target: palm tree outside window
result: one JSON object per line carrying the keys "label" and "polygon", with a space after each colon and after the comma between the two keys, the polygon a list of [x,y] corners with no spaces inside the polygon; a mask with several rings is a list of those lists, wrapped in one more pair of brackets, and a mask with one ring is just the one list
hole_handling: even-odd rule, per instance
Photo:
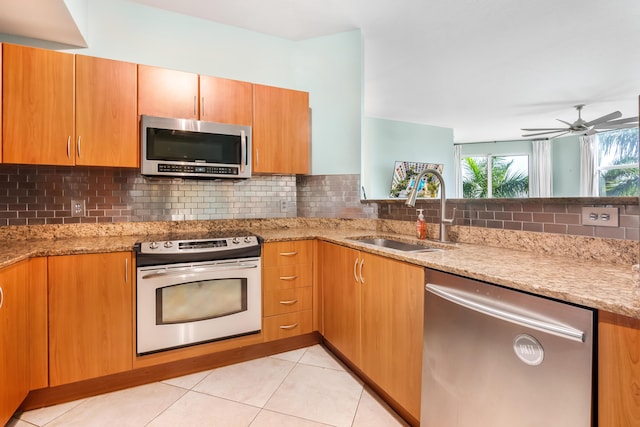
{"label": "palm tree outside window", "polygon": [[639,196],[639,137],[638,128],[632,128],[600,133],[598,134],[599,144],[599,163],[597,173],[600,196]]}
{"label": "palm tree outside window", "polygon": [[498,156],[488,155],[466,157],[462,159],[462,185],[464,198],[517,198],[528,197],[529,189],[529,164],[528,155],[502,155]]}

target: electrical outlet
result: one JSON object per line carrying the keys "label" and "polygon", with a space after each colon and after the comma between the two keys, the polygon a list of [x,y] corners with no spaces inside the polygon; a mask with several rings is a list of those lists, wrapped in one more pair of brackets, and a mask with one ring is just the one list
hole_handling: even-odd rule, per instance
{"label": "electrical outlet", "polygon": [[281,200],[280,201],[280,211],[283,212],[287,212],[288,208],[287,200],[283,199]]}
{"label": "electrical outlet", "polygon": [[589,225],[611,227],[619,227],[619,209],[616,207],[582,207],[582,225]]}
{"label": "electrical outlet", "polygon": [[85,200],[71,200],[71,216],[74,217],[82,217],[86,216],[86,209]]}

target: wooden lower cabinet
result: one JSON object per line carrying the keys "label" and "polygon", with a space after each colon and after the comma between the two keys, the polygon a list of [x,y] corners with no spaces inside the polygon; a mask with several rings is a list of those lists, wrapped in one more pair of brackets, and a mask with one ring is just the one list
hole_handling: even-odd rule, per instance
{"label": "wooden lower cabinet", "polygon": [[414,265],[328,243],[322,242],[319,246],[320,273],[323,298],[323,334],[326,340],[355,365],[372,381],[386,393],[412,417],[419,421],[420,409],[423,328],[424,268]]}
{"label": "wooden lower cabinet", "polygon": [[328,341],[353,363],[357,365],[361,365],[361,303],[359,282],[357,282],[357,270],[359,259],[359,252],[352,249],[324,242],[319,243],[318,254],[320,269],[320,285],[323,298],[322,304],[323,308],[321,333]]}
{"label": "wooden lower cabinet", "polygon": [[28,317],[29,359],[30,389],[33,390],[47,387],[49,383],[48,368],[48,310],[47,257],[37,257],[29,260],[29,290]]}
{"label": "wooden lower cabinet", "polygon": [[28,261],[23,261],[0,270],[0,425],[6,424],[27,395],[30,387],[29,380],[29,362],[28,323],[28,311],[24,308],[28,307]]}
{"label": "wooden lower cabinet", "polygon": [[59,256],[48,257],[49,281],[49,354],[50,387],[126,371],[132,369],[133,353],[132,320],[132,299],[133,273],[131,253],[126,252],[99,254]]}
{"label": "wooden lower cabinet", "polygon": [[300,240],[302,241],[271,242],[264,244],[263,265],[263,334],[265,342],[311,333],[314,329],[313,323],[313,297],[314,293],[313,274],[314,242],[310,240]]}
{"label": "wooden lower cabinet", "polygon": [[361,362],[363,371],[416,418],[420,417],[422,366],[424,294],[424,268],[398,261],[369,254],[360,254],[364,261],[362,272],[361,317],[362,327],[361,343],[362,347]]}
{"label": "wooden lower cabinet", "polygon": [[598,427],[634,427],[640,425],[640,320],[600,311],[598,325]]}

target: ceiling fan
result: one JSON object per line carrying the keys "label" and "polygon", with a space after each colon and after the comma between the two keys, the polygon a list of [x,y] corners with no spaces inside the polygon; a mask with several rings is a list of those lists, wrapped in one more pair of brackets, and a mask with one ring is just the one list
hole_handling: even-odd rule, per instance
{"label": "ceiling fan", "polygon": [[543,135],[549,135],[550,138],[555,138],[566,134],[579,135],[591,135],[596,133],[605,131],[629,128],[638,127],[638,117],[632,117],[621,119],[622,114],[618,111],[613,112],[590,121],[585,121],[581,116],[581,112],[585,104],[581,104],[573,106],[578,112],[578,118],[573,124],[560,119],[556,119],[569,127],[559,128],[538,128],[520,129],[527,132],[536,132],[522,135],[524,137],[531,137]]}

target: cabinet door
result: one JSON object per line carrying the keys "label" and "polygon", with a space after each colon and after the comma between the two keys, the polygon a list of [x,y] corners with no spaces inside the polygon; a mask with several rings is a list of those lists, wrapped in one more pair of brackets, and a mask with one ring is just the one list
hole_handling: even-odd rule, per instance
{"label": "cabinet door", "polygon": [[76,165],[126,167],[135,167],[139,166],[138,155],[137,92],[137,69],[135,64],[85,56],[76,55],[76,144]]}
{"label": "cabinet door", "polygon": [[362,371],[416,418],[420,419],[420,403],[422,372],[424,278],[424,268],[371,254],[360,254],[364,262],[362,268]]}
{"label": "cabinet door", "polygon": [[74,84],[73,55],[48,50],[5,44],[3,48],[3,161],[7,163],[65,165],[73,165],[75,161],[72,145],[74,138]]}
{"label": "cabinet door", "polygon": [[357,251],[344,247],[320,241],[319,248],[319,264],[321,268],[320,276],[323,299],[323,335],[326,340],[356,365],[360,365],[360,336],[361,314],[360,285],[356,280],[357,271],[360,259]]}
{"label": "cabinet door", "polygon": [[132,273],[130,253],[99,254],[62,256],[49,257],[49,353],[50,387],[124,371],[132,368],[133,353],[132,336]]}
{"label": "cabinet door", "polygon": [[198,103],[198,75],[179,71],[143,65],[138,65],[138,114],[164,117],[194,119],[199,118]]}
{"label": "cabinet door", "polygon": [[310,173],[310,128],[309,93],[261,85],[253,85],[254,105],[253,131],[253,172],[262,173],[306,174]]}
{"label": "cabinet door", "polygon": [[29,260],[28,324],[29,350],[29,366],[30,388],[32,390],[48,387],[48,326],[47,277],[47,257],[37,257]]}
{"label": "cabinet door", "polygon": [[598,325],[598,422],[599,427],[630,427],[640,425],[640,320],[600,311]]}
{"label": "cabinet door", "polygon": [[251,83],[208,76],[200,76],[200,120],[222,123],[251,126],[252,124],[252,87]]}
{"label": "cabinet door", "polygon": [[28,263],[25,261],[0,270],[0,425],[5,425],[27,395],[29,388],[28,363],[28,322],[26,306],[27,306],[28,278]]}

